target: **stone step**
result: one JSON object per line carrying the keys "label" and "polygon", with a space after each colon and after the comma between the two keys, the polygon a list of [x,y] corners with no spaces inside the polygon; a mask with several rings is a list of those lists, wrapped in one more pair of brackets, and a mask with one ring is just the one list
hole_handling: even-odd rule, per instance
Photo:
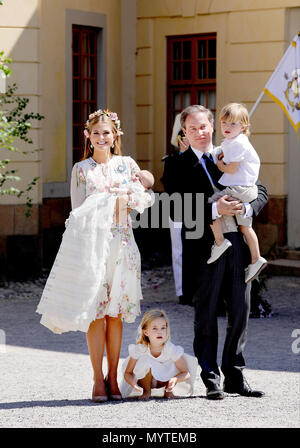
{"label": "stone step", "polygon": [[282,254],[282,257],[286,259],[293,260],[300,260],[300,250],[296,250],[288,249],[289,250],[285,250]]}
{"label": "stone step", "polygon": [[279,258],[281,259],[272,260],[268,262],[268,265],[266,269],[269,274],[274,275],[300,276],[300,260],[289,259],[283,258]]}

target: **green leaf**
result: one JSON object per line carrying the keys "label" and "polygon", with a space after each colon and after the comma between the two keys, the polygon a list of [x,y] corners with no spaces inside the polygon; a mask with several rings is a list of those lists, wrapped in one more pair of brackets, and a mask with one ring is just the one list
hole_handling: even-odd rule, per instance
{"label": "green leaf", "polygon": [[[30,153],[42,151],[42,148],[20,151],[14,143],[17,139],[21,140],[28,145],[34,144],[29,134],[32,127],[32,120],[42,120],[46,118],[38,113],[26,111],[30,100],[17,95],[17,85],[14,83],[6,88],[6,92],[0,94],[0,151],[3,149],[21,153],[25,155]],[[29,217],[31,215],[32,203],[32,199],[29,195],[29,193],[37,183],[39,177],[34,177],[28,184],[24,190],[20,190],[13,185],[8,188],[3,186],[8,182],[13,184],[20,181],[20,177],[15,175],[16,170],[8,170],[10,159],[4,159],[0,161],[0,195],[15,195],[19,198],[26,193],[26,203],[27,209],[25,214]],[[13,60],[6,56],[4,51],[0,51],[0,76],[8,77],[11,73],[9,65]],[[0,6],[4,3],[0,0]]]}

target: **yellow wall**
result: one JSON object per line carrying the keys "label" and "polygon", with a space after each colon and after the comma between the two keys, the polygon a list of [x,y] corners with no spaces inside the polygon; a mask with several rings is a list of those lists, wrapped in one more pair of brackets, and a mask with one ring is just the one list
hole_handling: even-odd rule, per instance
{"label": "yellow wall", "polygon": [[[1,93],[5,91],[8,85],[12,85],[15,81],[18,86],[17,95],[29,98],[30,100],[27,110],[34,112],[40,112],[39,107],[39,65],[40,65],[38,44],[40,32],[40,27],[38,13],[39,0],[27,0],[25,9],[23,0],[15,0],[12,2],[4,2],[3,6],[0,6],[0,49],[5,51],[6,55],[13,59],[13,63],[11,64],[12,76],[1,81],[0,86]],[[25,189],[28,183],[36,176],[40,178],[41,172],[40,155],[36,152],[26,156],[19,153],[14,153],[1,150],[1,159],[7,158],[12,161],[9,165],[9,169],[17,169],[17,174],[23,178],[16,186],[21,189]],[[39,128],[39,122],[33,123],[33,130],[29,133],[34,142],[34,145],[30,145],[19,142],[17,146],[21,151],[25,151],[39,148],[41,132]],[[18,199],[12,196],[2,196],[0,199],[0,204],[21,204],[26,202],[25,196]],[[32,192],[31,196],[34,203],[38,203],[41,198],[41,189],[39,184]]]}
{"label": "yellow wall", "polygon": [[[161,158],[165,153],[166,145],[166,36],[212,32],[217,32],[217,112],[226,103],[233,100],[243,102],[250,110],[279,61],[288,43],[286,39],[286,16],[288,7],[300,6],[298,0],[205,0],[136,0],[137,10],[136,37],[136,118],[136,146],[137,159],[141,167],[152,170],[156,178],[155,188],[160,191],[163,187],[159,180],[163,169]],[[1,47],[14,61],[12,65],[13,73],[9,83],[16,81],[19,86],[19,94],[31,98],[28,109],[45,115],[46,119],[35,124],[31,134],[35,143],[29,149],[42,147],[44,151],[25,157],[19,154],[8,153],[23,179],[21,187],[35,176],[40,176],[43,182],[66,182],[66,84],[65,9],[105,14],[107,18],[106,59],[106,106],[118,112],[121,120],[126,111],[124,96],[124,82],[122,89],[121,36],[121,5],[126,6],[123,0],[25,0],[15,0],[0,6],[0,37]],[[265,96],[253,116],[251,138],[262,160],[261,178],[272,195],[282,196],[287,194],[286,140],[288,124],[281,110]],[[24,199],[1,197],[0,204],[24,203]],[[33,192],[33,203],[40,203],[42,199],[41,184]],[[221,142],[217,123],[216,143]],[[4,81],[0,79],[0,89],[4,89]],[[133,124],[128,134],[135,132]],[[20,149],[26,149],[23,143]]]}
{"label": "yellow wall", "polygon": [[42,145],[44,149],[43,156],[43,182],[66,182],[66,109],[65,62],[66,58],[65,35],[65,10],[68,9],[106,14],[107,18],[107,33],[106,64],[105,68],[106,74],[106,91],[107,107],[116,111],[121,111],[121,84],[120,80],[121,66],[120,43],[120,9],[118,0],[91,0],[87,1],[77,0],[41,0],[41,60],[42,64],[41,75],[42,94],[41,111],[47,117],[43,125],[43,138]]}
{"label": "yellow wall", "polygon": [[[161,159],[166,153],[166,36],[217,32],[217,113],[224,104],[231,101],[243,102],[250,111],[287,47],[286,34],[286,7],[299,6],[299,0],[248,0],[229,0],[225,2],[221,0],[203,1],[191,0],[187,2],[183,0],[137,0],[137,159],[151,161],[143,165],[152,169],[156,179],[155,189],[162,190],[162,185],[159,180],[162,174],[163,166]],[[277,105],[265,96],[252,117],[252,132],[251,139],[261,159],[262,164],[260,178],[267,187],[270,194],[276,196],[283,196],[287,194],[287,120]],[[216,143],[220,143],[220,135],[218,123],[216,123]]]}

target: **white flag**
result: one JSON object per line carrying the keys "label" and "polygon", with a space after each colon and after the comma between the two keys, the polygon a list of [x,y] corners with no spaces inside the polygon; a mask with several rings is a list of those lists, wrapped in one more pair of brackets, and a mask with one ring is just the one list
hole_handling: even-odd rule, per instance
{"label": "white flag", "polygon": [[283,109],[296,132],[297,132],[300,127],[300,33],[298,33],[291,42],[291,43],[271,77],[264,88],[264,92]]}

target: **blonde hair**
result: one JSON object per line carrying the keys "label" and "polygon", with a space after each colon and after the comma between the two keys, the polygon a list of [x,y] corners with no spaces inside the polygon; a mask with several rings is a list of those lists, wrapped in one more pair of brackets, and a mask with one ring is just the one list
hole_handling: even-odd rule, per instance
{"label": "blonde hair", "polygon": [[239,122],[244,128],[243,133],[247,136],[251,135],[250,134],[250,121],[248,111],[246,107],[242,104],[238,103],[230,103],[225,106],[222,109],[219,116],[219,120],[222,121],[235,122]]}
{"label": "blonde hair", "polygon": [[170,327],[168,318],[164,310],[158,309],[154,309],[148,311],[144,314],[141,322],[138,328],[138,335],[136,341],[137,344],[143,344],[147,346],[148,346],[150,342],[148,337],[144,334],[144,330],[146,330],[151,323],[151,322],[155,320],[155,319],[162,318],[166,321],[167,331],[167,340],[171,339],[170,338]]}
{"label": "blonde hair", "polygon": [[[115,137],[114,144],[114,148],[111,148],[111,153],[117,155],[121,155],[121,137],[118,133],[118,131],[115,122],[110,118],[106,115],[102,115],[98,116],[98,115],[88,121],[86,126],[87,132],[91,133],[93,126],[99,122],[105,122],[110,124],[113,133]],[[86,137],[85,139],[85,143],[84,154],[82,160],[84,160],[88,158],[93,156],[94,151],[92,147],[91,148],[91,143],[90,138]]]}

